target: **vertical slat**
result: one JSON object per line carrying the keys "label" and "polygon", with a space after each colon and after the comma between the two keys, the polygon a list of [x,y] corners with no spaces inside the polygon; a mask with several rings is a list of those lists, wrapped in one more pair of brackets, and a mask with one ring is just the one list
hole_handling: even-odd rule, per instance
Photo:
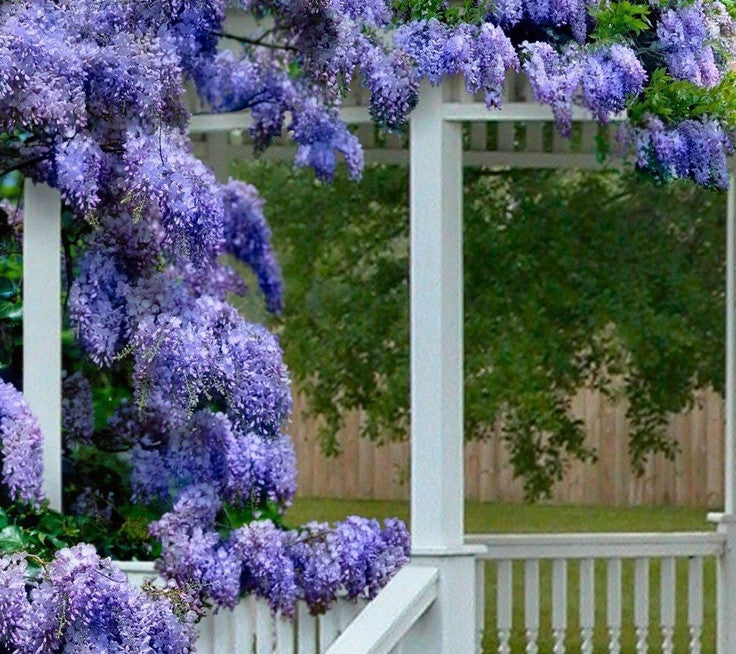
{"label": "vertical slat", "polygon": [[227,609],[220,609],[212,618],[211,648],[212,654],[231,654],[234,650],[233,628],[234,626],[233,615],[231,611]]}
{"label": "vertical slat", "polygon": [[338,628],[338,632],[342,633],[352,621],[354,616],[351,607],[354,605],[346,600],[342,599],[337,601],[332,610],[336,612]]}
{"label": "vertical slat", "polygon": [[61,261],[60,237],[61,233],[61,204],[59,192],[45,185],[37,185],[27,178],[24,189],[23,269],[23,390],[30,409],[37,416],[44,439],[43,450],[44,471],[43,480],[43,491],[52,509],[62,509],[61,376]]}
{"label": "vertical slat", "polygon": [[663,654],[672,654],[674,647],[673,641],[674,635],[676,598],[675,567],[675,557],[666,557],[661,560],[660,614],[660,622],[662,637],[662,650]]}
{"label": "vertical slat", "polygon": [[306,604],[300,603],[297,610],[297,654],[316,654],[317,650],[317,622],[315,618],[309,614]]}
{"label": "vertical slat", "polygon": [[196,650],[197,654],[213,654],[214,616],[209,615],[202,619],[197,626],[197,631],[198,637],[196,645]]}
{"label": "vertical slat", "polygon": [[557,559],[552,562],[552,625],[554,642],[553,651],[554,654],[564,654],[565,650],[565,640],[567,624],[567,562],[563,559]]}
{"label": "vertical slat", "polygon": [[268,604],[264,601],[258,601],[255,616],[256,648],[256,654],[272,654],[274,647],[274,619]]}
{"label": "vertical slat", "polygon": [[636,650],[637,654],[646,654],[648,650],[649,610],[649,560],[646,558],[638,558],[635,560],[634,597],[634,615],[636,635]]}
{"label": "vertical slat", "polygon": [[703,557],[691,557],[688,562],[688,620],[690,641],[689,644],[691,654],[700,654],[701,650],[701,638],[703,623]]}
{"label": "vertical slat", "polygon": [[337,612],[333,611],[329,611],[319,617],[319,628],[318,632],[319,638],[319,650],[320,654],[324,654],[330,645],[334,642],[337,637],[339,632]]}
{"label": "vertical slat", "polygon": [[581,650],[582,654],[593,654],[593,638],[595,623],[595,594],[594,559],[582,559],[579,564],[580,602],[579,611],[579,615],[581,634]]}
{"label": "vertical slat", "polygon": [[497,630],[499,643],[498,648],[498,654],[511,654],[510,643],[512,626],[513,592],[513,566],[512,561],[506,560],[502,560],[497,562],[497,579],[496,610]]}
{"label": "vertical slat", "polygon": [[616,558],[607,560],[607,618],[609,637],[609,654],[619,654],[621,650],[620,640],[621,636],[622,618],[622,614],[621,601],[622,597],[621,588],[622,564],[621,559]]}
{"label": "vertical slat", "polygon": [[524,561],[524,595],[525,599],[524,606],[526,642],[526,654],[537,654],[538,650],[538,646],[537,641],[539,633],[540,614],[539,569],[539,560],[533,559]]}
{"label": "vertical slat", "polygon": [[544,141],[543,136],[543,123],[539,121],[527,123],[526,152],[540,153],[544,150],[543,145]]}
{"label": "vertical slat", "polygon": [[476,620],[475,620],[477,639],[477,653],[482,654],[482,642],[485,619],[485,561],[479,558],[476,562],[475,588],[476,606]]}
{"label": "vertical slat", "polygon": [[[275,650],[276,654],[294,654],[295,628],[295,623],[291,620],[284,619],[277,616],[276,623],[276,646]],[[240,654],[241,650],[236,650],[237,654]]]}

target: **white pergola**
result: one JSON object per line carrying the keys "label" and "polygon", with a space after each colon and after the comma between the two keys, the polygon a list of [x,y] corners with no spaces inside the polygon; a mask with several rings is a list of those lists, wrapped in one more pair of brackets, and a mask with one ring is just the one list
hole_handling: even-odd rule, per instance
{"label": "white pergola", "polygon": [[[571,534],[560,536],[465,536],[463,501],[463,305],[462,186],[463,163],[571,168],[596,166],[593,141],[597,128],[588,113],[576,108],[573,118],[583,134],[581,152],[544,145],[543,124],[552,122],[550,111],[518,93],[519,81],[510,80],[503,109],[492,111],[465,93],[453,79],[438,87],[423,86],[420,103],[411,118],[409,152],[400,146],[370,149],[367,158],[409,162],[411,186],[411,525],[413,562],[351,624],[335,630],[336,641],[318,649],[333,654],[387,653],[464,654],[477,649],[484,618],[483,566],[488,562],[497,565],[497,631],[499,653],[510,652],[513,560],[524,561],[525,600],[524,625],[527,654],[534,654],[539,633],[539,565],[541,560],[553,560],[552,590],[556,608],[551,619],[557,652],[563,652],[567,621],[567,564],[579,561],[580,581],[579,611],[584,652],[593,652],[593,561],[607,560],[606,617],[611,652],[619,651],[622,600],[621,565],[626,558],[637,561],[634,591],[637,651],[644,652],[648,638],[655,638],[649,624],[649,560],[660,559],[662,564],[660,633],[662,652],[672,652],[675,614],[675,557],[689,559],[688,623],[692,639],[690,651],[699,652],[703,609],[702,558],[718,557],[718,653],[736,653],[736,338],[736,185],[728,195],[726,430],[725,504],[723,513],[709,516],[717,525],[717,533],[685,534]],[[38,415],[45,437],[45,492],[55,509],[61,506],[60,368],[61,364],[60,253],[58,245],[60,202],[57,192],[28,182],[25,189],[24,274],[24,390],[32,410]],[[217,142],[221,153],[223,134],[248,127],[245,115],[195,116],[191,129],[205,144],[208,138]],[[349,123],[368,125],[371,119],[365,106],[350,106],[342,114]],[[513,131],[516,124],[526,124],[527,136],[522,152],[514,144]],[[499,123],[498,142],[491,148],[485,138],[487,122]],[[464,125],[469,124],[469,146],[464,148]],[[292,152],[275,148],[275,157]]]}

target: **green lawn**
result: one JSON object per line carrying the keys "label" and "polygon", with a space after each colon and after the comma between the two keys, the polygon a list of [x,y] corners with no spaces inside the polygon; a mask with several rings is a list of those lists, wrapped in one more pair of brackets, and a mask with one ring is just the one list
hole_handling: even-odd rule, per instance
{"label": "green lawn", "polygon": [[[642,507],[624,509],[568,506],[528,506],[467,503],[466,508],[466,531],[488,533],[607,531],[662,531],[711,530],[703,510],[682,508]],[[332,521],[354,514],[379,518],[394,516],[409,519],[407,502],[353,501],[322,499],[298,499],[287,515],[287,520],[294,524],[314,519]],[[715,561],[707,560],[705,568],[705,623],[702,654],[713,654],[715,650]],[[623,614],[625,628],[622,643],[622,654],[634,654],[633,611],[633,563],[625,561],[623,572],[624,603]],[[686,623],[687,561],[677,561],[678,629],[676,633],[675,651],[687,651],[688,637]],[[497,644],[493,627],[495,612],[495,566],[486,565],[486,635],[483,649],[489,654],[496,651]],[[543,563],[541,577],[542,599],[542,630],[545,636],[539,640],[540,652],[551,652],[550,624],[551,604],[551,566]],[[596,567],[597,613],[600,628],[596,632],[595,652],[607,652],[607,635],[605,631],[605,563],[599,562]],[[577,614],[578,578],[577,565],[570,565],[568,584],[570,610],[568,622],[568,651],[580,651],[577,635]],[[651,613],[650,652],[661,651],[658,623],[659,601],[659,570],[656,562],[650,569],[650,607]],[[523,572],[520,564],[514,573],[514,621],[516,626],[513,644],[513,652],[523,652]]]}

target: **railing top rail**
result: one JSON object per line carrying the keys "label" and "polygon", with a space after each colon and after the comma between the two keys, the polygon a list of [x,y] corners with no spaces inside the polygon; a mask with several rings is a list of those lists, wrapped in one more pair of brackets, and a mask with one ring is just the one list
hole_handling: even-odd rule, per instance
{"label": "railing top rail", "polygon": [[468,534],[465,539],[467,544],[486,546],[486,551],[477,555],[479,559],[493,560],[610,558],[658,558],[665,557],[718,556],[722,554],[725,543],[725,535],[715,532],[670,532],[666,533],[577,533],[555,534]]}
{"label": "railing top rail", "polygon": [[437,598],[439,578],[439,571],[434,567],[410,565],[402,569],[377,596],[356,618],[329,648],[326,654],[389,654]]}

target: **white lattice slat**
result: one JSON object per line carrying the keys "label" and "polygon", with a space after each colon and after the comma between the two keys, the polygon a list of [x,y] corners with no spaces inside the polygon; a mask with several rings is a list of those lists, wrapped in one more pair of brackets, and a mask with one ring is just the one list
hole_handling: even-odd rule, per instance
{"label": "white lattice slat", "polygon": [[526,654],[537,654],[538,650],[538,640],[540,620],[540,597],[539,574],[539,560],[525,560],[524,565],[524,606],[526,645]]}
{"label": "white lattice slat", "polygon": [[295,646],[294,648],[295,633],[294,622],[290,620],[286,620],[281,618],[277,618],[275,626],[276,638],[276,650],[277,654],[294,654]]}
{"label": "white lattice slat", "polygon": [[232,615],[233,635],[233,652],[251,654],[253,650],[254,628],[254,601],[250,598],[239,603],[235,608]]}
{"label": "white lattice slat", "polygon": [[511,654],[510,643],[512,626],[513,604],[513,562],[506,560],[502,560],[497,562],[497,591],[496,595],[497,619],[497,630],[499,643],[498,648],[498,654]]}
{"label": "white lattice slat", "polygon": [[335,611],[330,611],[319,617],[319,648],[320,654],[324,654],[329,646],[334,642],[339,634],[339,626],[338,617]]}
{"label": "white lattice slat", "polygon": [[338,631],[342,633],[352,620],[357,613],[354,609],[356,605],[345,600],[341,600],[336,603],[332,610],[336,614],[338,627]]}
{"label": "white lattice slat", "polygon": [[544,151],[544,140],[543,123],[538,121],[533,123],[528,123],[526,129],[526,150],[529,152],[540,153]]}
{"label": "white lattice slat", "polygon": [[691,557],[688,562],[688,615],[689,635],[690,639],[689,646],[691,654],[700,654],[701,650],[701,638],[703,623],[703,557]]}
{"label": "white lattice slat", "polygon": [[211,638],[211,650],[213,654],[230,654],[233,650],[234,643],[232,638],[234,626],[233,616],[231,611],[227,609],[222,609],[210,618],[212,623]]}
{"label": "white lattice slat", "polygon": [[554,642],[553,651],[554,654],[564,654],[565,650],[565,640],[567,625],[567,561],[563,559],[555,559],[552,563],[552,625]]}
{"label": "white lattice slat", "polygon": [[622,564],[621,559],[615,558],[607,560],[607,620],[609,639],[609,645],[608,649],[610,654],[619,654],[621,650],[620,640],[621,636],[622,620]]}
{"label": "white lattice slat", "polygon": [[647,654],[648,648],[649,614],[649,559],[645,558],[639,558],[635,560],[634,577],[634,619],[636,639],[636,650],[637,654]]}
{"label": "white lattice slat", "polygon": [[676,579],[675,575],[676,561],[675,557],[666,557],[661,560],[660,609],[660,622],[662,638],[662,650],[663,654],[672,654],[674,649],[674,638],[676,595]]}
{"label": "white lattice slat", "polygon": [[274,629],[275,626],[273,616],[269,606],[266,602],[260,601],[257,605],[255,615],[255,636],[256,646],[255,648],[256,654],[272,654],[274,647],[275,634]]}
{"label": "white lattice slat", "polygon": [[297,612],[297,654],[314,654],[317,650],[317,621],[315,617],[310,615],[306,604],[299,604]]}
{"label": "white lattice slat", "polygon": [[198,636],[196,647],[198,654],[212,654],[214,641],[214,621],[213,616],[209,616],[200,622],[197,628]]}
{"label": "white lattice slat", "polygon": [[595,594],[594,559],[582,559],[579,564],[579,574],[580,592],[579,603],[579,615],[581,634],[581,650],[582,654],[593,654],[593,638],[595,623]]}

